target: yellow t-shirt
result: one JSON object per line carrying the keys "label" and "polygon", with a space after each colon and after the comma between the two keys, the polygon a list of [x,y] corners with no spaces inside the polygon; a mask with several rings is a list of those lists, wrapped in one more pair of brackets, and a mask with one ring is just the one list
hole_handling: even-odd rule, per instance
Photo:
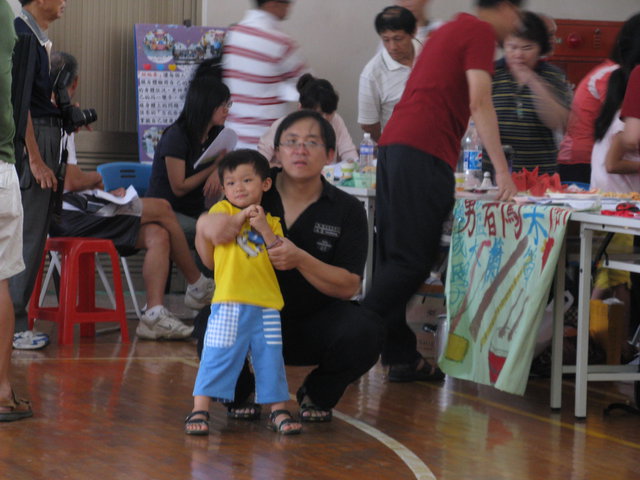
{"label": "yellow t-shirt", "polygon": [[[253,305],[281,310],[284,303],[273,267],[271,263],[261,235],[254,231],[247,220],[235,240],[229,244],[215,246],[213,254],[214,266],[214,277],[216,286],[212,303],[233,302]],[[212,206],[209,213],[221,213],[232,216],[241,210],[224,199]],[[279,218],[273,217],[267,212],[266,216],[268,224],[276,235],[284,236]]]}

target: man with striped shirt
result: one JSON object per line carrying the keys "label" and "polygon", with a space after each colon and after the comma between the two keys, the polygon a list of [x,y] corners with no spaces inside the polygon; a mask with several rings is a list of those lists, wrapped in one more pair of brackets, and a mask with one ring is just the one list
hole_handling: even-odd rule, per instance
{"label": "man with striped shirt", "polygon": [[224,79],[231,92],[233,104],[225,125],[237,132],[239,139],[237,148],[256,148],[260,138],[274,121],[286,115],[291,109],[288,103],[298,101],[299,94],[296,89],[296,81],[308,69],[296,43],[280,29],[280,23],[288,16],[291,0],[255,0],[257,8],[249,10],[241,21],[230,28],[226,38],[223,57]]}

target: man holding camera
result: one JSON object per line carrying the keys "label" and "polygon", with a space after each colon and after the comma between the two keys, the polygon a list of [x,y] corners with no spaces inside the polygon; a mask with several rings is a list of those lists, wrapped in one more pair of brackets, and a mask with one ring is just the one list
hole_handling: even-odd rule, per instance
{"label": "man holding camera", "polygon": [[[16,316],[16,331],[26,330],[27,321],[27,306],[32,292],[47,236],[51,216],[50,205],[52,194],[58,186],[55,172],[59,165],[62,119],[60,111],[52,101],[52,84],[49,74],[49,55],[52,45],[46,33],[50,24],[62,16],[66,4],[66,0],[19,0],[23,8],[14,22],[15,29],[18,36],[31,36],[35,38],[35,68],[31,84],[26,86],[25,91],[30,91],[29,111],[24,142],[25,151],[22,161],[16,164],[19,176],[23,209],[25,213],[23,228],[23,256],[26,269],[10,280],[10,290]],[[29,332],[17,334],[14,340],[14,348],[42,348],[48,341],[47,337]],[[14,62],[21,60],[14,57]]]}

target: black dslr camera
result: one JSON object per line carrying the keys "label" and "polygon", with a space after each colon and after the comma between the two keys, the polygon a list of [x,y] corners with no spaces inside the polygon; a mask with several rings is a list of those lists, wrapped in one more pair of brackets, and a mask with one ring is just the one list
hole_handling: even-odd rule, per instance
{"label": "black dslr camera", "polygon": [[91,124],[97,120],[97,113],[95,109],[83,109],[71,104],[70,98],[67,89],[71,79],[71,74],[66,68],[62,68],[55,80],[53,88],[56,103],[60,110],[62,115],[63,124],[63,128],[69,135],[79,128]]}

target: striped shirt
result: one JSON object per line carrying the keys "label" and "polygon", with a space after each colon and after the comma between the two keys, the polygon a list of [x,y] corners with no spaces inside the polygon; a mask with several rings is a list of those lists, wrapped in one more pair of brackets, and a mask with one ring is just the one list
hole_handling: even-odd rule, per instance
{"label": "striped shirt", "polygon": [[297,79],[308,70],[296,43],[280,29],[280,21],[269,13],[259,9],[248,10],[243,20],[229,29],[226,37],[223,56],[224,79],[230,90],[233,103],[226,125],[238,134],[237,148],[256,148],[260,138],[273,122],[289,113],[290,107],[287,103],[297,101],[299,97],[296,87]]}
{"label": "striped shirt", "polygon": [[[494,106],[497,114],[502,145],[510,145],[514,150],[513,171],[518,171],[524,168],[531,170],[538,166],[540,174],[547,173],[551,174],[557,172],[557,161],[558,149],[553,130],[547,128],[537,114],[535,108],[535,96],[528,86],[520,87],[509,71],[503,58],[497,62],[492,84],[492,94]],[[545,62],[539,62],[535,69],[536,74],[542,78],[550,87],[557,100],[569,109],[571,102],[571,89],[565,78],[564,74],[557,68]]]}

